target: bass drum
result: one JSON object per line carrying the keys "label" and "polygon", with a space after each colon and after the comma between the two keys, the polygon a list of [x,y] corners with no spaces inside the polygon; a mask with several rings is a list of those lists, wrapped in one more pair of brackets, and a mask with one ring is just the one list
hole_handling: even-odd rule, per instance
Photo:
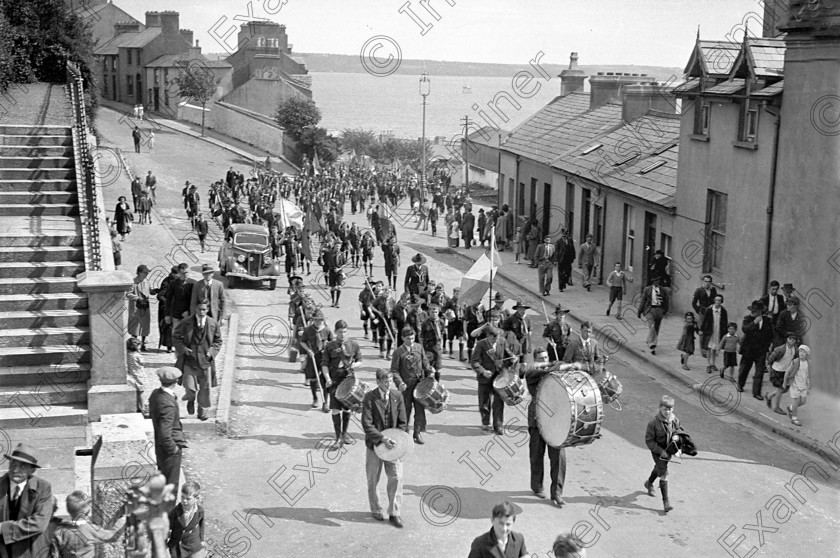
{"label": "bass drum", "polygon": [[595,381],[586,373],[578,370],[574,370],[561,373],[551,372],[540,381],[536,397],[536,419],[541,435],[549,446],[558,448],[588,445],[600,437],[601,423],[603,419],[603,405],[599,388]]}

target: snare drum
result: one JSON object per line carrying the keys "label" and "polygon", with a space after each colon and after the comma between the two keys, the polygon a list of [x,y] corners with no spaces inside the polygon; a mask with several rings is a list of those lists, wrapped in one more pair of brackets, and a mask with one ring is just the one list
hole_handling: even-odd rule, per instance
{"label": "snare drum", "polygon": [[570,447],[590,444],[600,437],[601,423],[603,419],[603,405],[599,388],[595,381],[586,373],[578,370],[573,370],[561,374],[551,373],[544,377],[539,384],[536,399],[536,418],[538,427],[542,436],[550,447]]}
{"label": "snare drum", "polygon": [[506,405],[513,406],[517,405],[522,402],[526,390],[524,381],[520,379],[518,375],[509,371],[505,371],[496,378],[493,382],[493,386],[496,392],[502,399]]}
{"label": "snare drum", "polygon": [[354,410],[359,410],[365,395],[370,389],[368,384],[359,380],[354,376],[349,376],[336,388],[335,395],[336,399],[349,409]]}
{"label": "snare drum", "polygon": [[449,403],[451,396],[446,388],[432,377],[428,377],[418,383],[414,391],[414,398],[433,414],[437,414],[445,410]]}
{"label": "snare drum", "polygon": [[624,389],[620,381],[611,373],[603,368],[592,377],[597,383],[604,404],[609,404],[618,399]]}

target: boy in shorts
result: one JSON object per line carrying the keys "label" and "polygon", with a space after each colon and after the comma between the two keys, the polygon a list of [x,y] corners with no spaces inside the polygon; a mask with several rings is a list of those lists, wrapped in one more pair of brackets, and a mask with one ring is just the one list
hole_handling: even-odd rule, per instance
{"label": "boy in shorts", "polygon": [[741,338],[737,334],[737,323],[731,321],[728,325],[728,333],[720,340],[719,348],[723,353],[723,365],[720,371],[720,378],[724,378],[724,371],[728,370],[728,379],[734,382],[735,380],[733,376],[734,372],[738,365],[737,360],[737,351],[741,342]]}

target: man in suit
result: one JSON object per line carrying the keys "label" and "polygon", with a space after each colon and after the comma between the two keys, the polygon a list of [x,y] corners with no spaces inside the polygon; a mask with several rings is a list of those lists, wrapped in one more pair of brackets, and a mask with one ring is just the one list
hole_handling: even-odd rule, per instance
{"label": "man in suit", "polygon": [[389,521],[398,528],[404,527],[400,512],[402,500],[402,480],[403,464],[400,459],[392,462],[383,460],[374,452],[374,447],[384,443],[389,450],[396,446],[396,441],[383,435],[382,431],[391,428],[405,429],[407,425],[405,405],[402,397],[391,389],[391,372],[384,369],[378,369],[376,373],[377,388],[369,391],[364,397],[362,407],[362,423],[365,434],[366,456],[366,472],[369,502],[372,515],[376,520],[383,521],[384,517],[377,489],[383,466],[387,476],[387,490],[389,501]]}
{"label": "man in suit", "polygon": [[4,558],[40,558],[47,555],[50,543],[47,532],[53,512],[54,500],[49,482],[33,476],[39,466],[34,450],[25,444],[19,444],[11,453],[3,455],[9,461],[7,473],[0,477],[0,555]]}
{"label": "man in suit", "polygon": [[603,356],[597,345],[597,341],[592,337],[593,323],[586,321],[580,325],[580,334],[569,341],[564,354],[564,362],[569,363],[586,363],[590,374],[591,375],[595,373],[595,364],[601,360]]}
{"label": "man in suit", "polygon": [[668,268],[670,264],[670,260],[666,258],[662,250],[656,250],[649,266],[649,275],[650,279],[659,278],[660,284],[664,287],[670,287],[670,276],[668,272]]}
{"label": "man in suit", "polygon": [[401,332],[403,342],[393,353],[390,370],[397,388],[402,393],[406,410],[406,429],[413,409],[415,414],[414,427],[414,441],[418,444],[424,444],[421,433],[426,427],[425,407],[414,398],[414,390],[419,382],[435,373],[434,369],[427,358],[427,353],[421,345],[415,342],[415,333],[413,328],[409,326],[404,326]]}
{"label": "man in suit", "polygon": [[669,296],[667,290],[660,287],[660,277],[654,276],[651,280],[651,284],[645,288],[642,295],[637,313],[637,317],[641,318],[644,314],[649,330],[647,338],[647,343],[651,351],[651,354],[655,354],[655,350],[658,342],[658,335],[662,319],[669,309]]}
{"label": "man in suit", "polygon": [[768,294],[763,295],[759,300],[762,302],[767,310],[767,314],[771,317],[774,327],[777,325],[780,314],[785,310],[786,297],[779,293],[780,285],[778,281],[772,280],[769,285]]}
{"label": "man in suit", "polygon": [[593,274],[597,270],[598,264],[599,254],[597,246],[593,243],[593,235],[587,234],[585,243],[581,245],[578,258],[579,266],[583,271],[583,286],[589,291],[591,291],[591,282]]}
{"label": "man in suit", "polygon": [[563,292],[567,284],[572,285],[571,275],[572,265],[576,257],[574,242],[569,236],[569,232],[563,229],[560,237],[555,246],[557,255],[556,258],[558,269],[558,283],[559,291]]}
{"label": "man in suit", "polygon": [[208,419],[207,411],[211,406],[210,395],[212,367],[215,358],[222,346],[221,332],[217,321],[208,316],[209,302],[205,299],[200,302],[196,308],[196,313],[184,320],[174,332],[173,337],[179,356],[177,366],[183,370],[184,374],[183,384],[186,391],[184,398],[187,402],[187,412],[191,415],[195,412],[196,394],[198,401],[198,418],[203,421]]}
{"label": "man in suit", "polygon": [[166,307],[167,315],[165,319],[168,324],[171,324],[173,332],[179,325],[182,321],[190,315],[190,305],[192,290],[192,281],[188,278],[189,264],[182,263],[177,265],[177,275],[173,280],[169,282],[166,293]]}
{"label": "man in suit", "polygon": [[742,323],[743,339],[741,343],[740,353],[742,356],[740,364],[737,391],[742,392],[751,368],[755,364],[752,392],[755,399],[760,400],[765,399],[761,393],[763,377],[766,370],[766,357],[772,342],[774,333],[771,318],[764,314],[765,307],[761,301],[756,300],[749,306],[750,314],[744,317]]}
{"label": "man in suit", "polygon": [[182,375],[181,371],[171,365],[157,369],[156,373],[160,379],[161,387],[153,391],[149,400],[149,408],[154,430],[156,462],[159,470],[166,478],[167,484],[174,484],[173,495],[178,493],[179,478],[182,455],[182,449],[187,447],[181,422],[177,398],[174,389],[175,384]]}
{"label": "man in suit", "polygon": [[199,282],[193,283],[191,291],[190,309],[189,310],[190,314],[195,314],[199,302],[203,300],[209,300],[209,305],[208,316],[220,323],[225,317],[225,309],[226,299],[224,286],[221,281],[214,279],[215,270],[211,264],[204,264],[202,268],[203,281]]}
{"label": "man in suit", "polygon": [[544,297],[550,295],[550,290],[553,280],[553,268],[556,263],[556,251],[550,237],[546,236],[543,244],[538,245],[534,258],[538,272],[538,284]]}
{"label": "man in suit", "polygon": [[420,295],[425,289],[428,283],[429,277],[429,272],[426,264],[426,257],[422,254],[418,253],[412,259],[413,265],[407,269],[404,284],[404,290],[411,295]]}
{"label": "man in suit", "polygon": [[471,209],[467,209],[462,218],[461,227],[460,227],[466,248],[470,250],[474,237],[475,221],[475,217],[472,213]]}
{"label": "man in suit", "polygon": [[511,502],[503,502],[494,506],[492,513],[492,529],[473,540],[468,558],[520,558],[529,555],[525,545],[524,536],[512,530],[516,515],[516,510]]}
{"label": "man in suit", "polygon": [[[503,435],[502,425],[504,421],[504,401],[495,391],[493,387],[493,381],[502,371],[505,366],[511,367],[518,361],[518,357],[511,353],[503,339],[501,339],[500,330],[494,326],[488,326],[484,331],[486,337],[477,343],[470,359],[471,366],[477,375],[478,387],[478,401],[483,429],[488,432],[492,430],[498,435]],[[493,427],[490,426],[491,410],[492,409]]]}
{"label": "man in suit", "polygon": [[711,275],[705,275],[702,279],[702,285],[695,290],[692,299],[692,306],[699,320],[702,320],[705,315],[706,311],[714,302],[715,297],[717,293],[716,289],[713,285],[713,281]]}

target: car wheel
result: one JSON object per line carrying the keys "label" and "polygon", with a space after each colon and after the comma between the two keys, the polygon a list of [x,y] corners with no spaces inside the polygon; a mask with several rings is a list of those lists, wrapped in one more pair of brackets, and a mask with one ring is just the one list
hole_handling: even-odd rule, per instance
{"label": "car wheel", "polygon": [[273,291],[274,290],[276,289],[276,285],[277,281],[276,279],[272,279],[270,280],[269,281],[269,289]]}

